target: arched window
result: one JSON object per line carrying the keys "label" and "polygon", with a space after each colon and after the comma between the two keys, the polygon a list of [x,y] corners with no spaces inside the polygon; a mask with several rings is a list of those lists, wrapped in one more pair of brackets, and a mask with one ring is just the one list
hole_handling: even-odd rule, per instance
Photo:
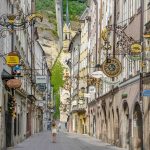
{"label": "arched window", "polygon": [[67,34],[65,34],[65,40],[69,39],[67,38]]}

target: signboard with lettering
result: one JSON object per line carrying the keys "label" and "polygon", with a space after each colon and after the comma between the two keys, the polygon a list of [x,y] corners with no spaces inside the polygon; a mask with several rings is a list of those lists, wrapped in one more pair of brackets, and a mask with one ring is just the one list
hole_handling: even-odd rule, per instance
{"label": "signboard with lettering", "polygon": [[20,60],[18,54],[15,52],[10,52],[6,57],[6,64],[11,67],[13,67],[19,64],[20,62]]}
{"label": "signboard with lettering", "polygon": [[84,93],[84,97],[86,98],[90,98],[91,96],[91,94],[89,93]]}
{"label": "signboard with lettering", "polygon": [[89,86],[89,93],[96,93],[96,90],[95,86]]}
{"label": "signboard with lettering", "polygon": [[95,78],[100,78],[104,76],[105,76],[103,72],[101,71],[96,71],[92,73],[91,72],[91,76]]}
{"label": "signboard with lettering", "polygon": [[131,45],[130,54],[129,58],[132,60],[140,60],[141,58],[142,46],[140,44],[136,43],[135,43]]}
{"label": "signboard with lettering", "polygon": [[143,96],[145,96],[150,97],[150,89],[148,90],[144,90],[143,92]]}
{"label": "signboard with lettering", "polygon": [[39,76],[36,76],[36,84],[46,84],[47,82],[47,76],[41,76],[43,75]]}

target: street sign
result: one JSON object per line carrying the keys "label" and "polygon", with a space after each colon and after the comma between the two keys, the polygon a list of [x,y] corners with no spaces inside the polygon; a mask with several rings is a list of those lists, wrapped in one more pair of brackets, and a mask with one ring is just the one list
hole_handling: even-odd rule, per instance
{"label": "street sign", "polygon": [[91,76],[95,78],[100,78],[104,76],[104,73],[101,71],[96,71],[92,73]]}
{"label": "street sign", "polygon": [[150,90],[144,90],[143,92],[143,96],[145,96],[150,97]]}
{"label": "street sign", "polygon": [[36,84],[46,84],[47,82],[47,78],[48,77],[44,76],[40,75],[42,76],[36,76]]}
{"label": "street sign", "polygon": [[86,98],[90,98],[91,96],[91,94],[89,93],[84,93],[84,97]]}
{"label": "street sign", "polygon": [[38,90],[42,92],[44,92],[46,89],[46,84],[38,84]]}
{"label": "street sign", "polygon": [[89,86],[89,93],[96,93],[96,90],[95,86]]}

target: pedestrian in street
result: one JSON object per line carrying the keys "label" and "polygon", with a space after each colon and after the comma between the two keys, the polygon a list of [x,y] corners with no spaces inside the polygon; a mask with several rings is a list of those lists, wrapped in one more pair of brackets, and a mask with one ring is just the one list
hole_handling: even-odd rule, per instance
{"label": "pedestrian in street", "polygon": [[56,139],[57,131],[57,127],[55,121],[54,122],[53,120],[51,129],[52,135],[52,142],[55,143],[56,143]]}

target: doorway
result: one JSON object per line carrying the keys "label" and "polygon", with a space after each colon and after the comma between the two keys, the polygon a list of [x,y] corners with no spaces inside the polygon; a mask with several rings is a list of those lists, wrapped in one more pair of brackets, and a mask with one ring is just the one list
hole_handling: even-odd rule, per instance
{"label": "doorway", "polygon": [[6,137],[6,147],[11,147],[11,140],[12,142],[11,138],[12,126],[12,118],[11,114],[7,111],[5,113],[5,123]]}
{"label": "doorway", "polygon": [[133,134],[134,140],[134,150],[142,150],[143,146],[143,124],[142,117],[142,113],[140,109],[140,105],[138,104],[136,104],[134,109],[133,120],[133,132],[134,136]]}

